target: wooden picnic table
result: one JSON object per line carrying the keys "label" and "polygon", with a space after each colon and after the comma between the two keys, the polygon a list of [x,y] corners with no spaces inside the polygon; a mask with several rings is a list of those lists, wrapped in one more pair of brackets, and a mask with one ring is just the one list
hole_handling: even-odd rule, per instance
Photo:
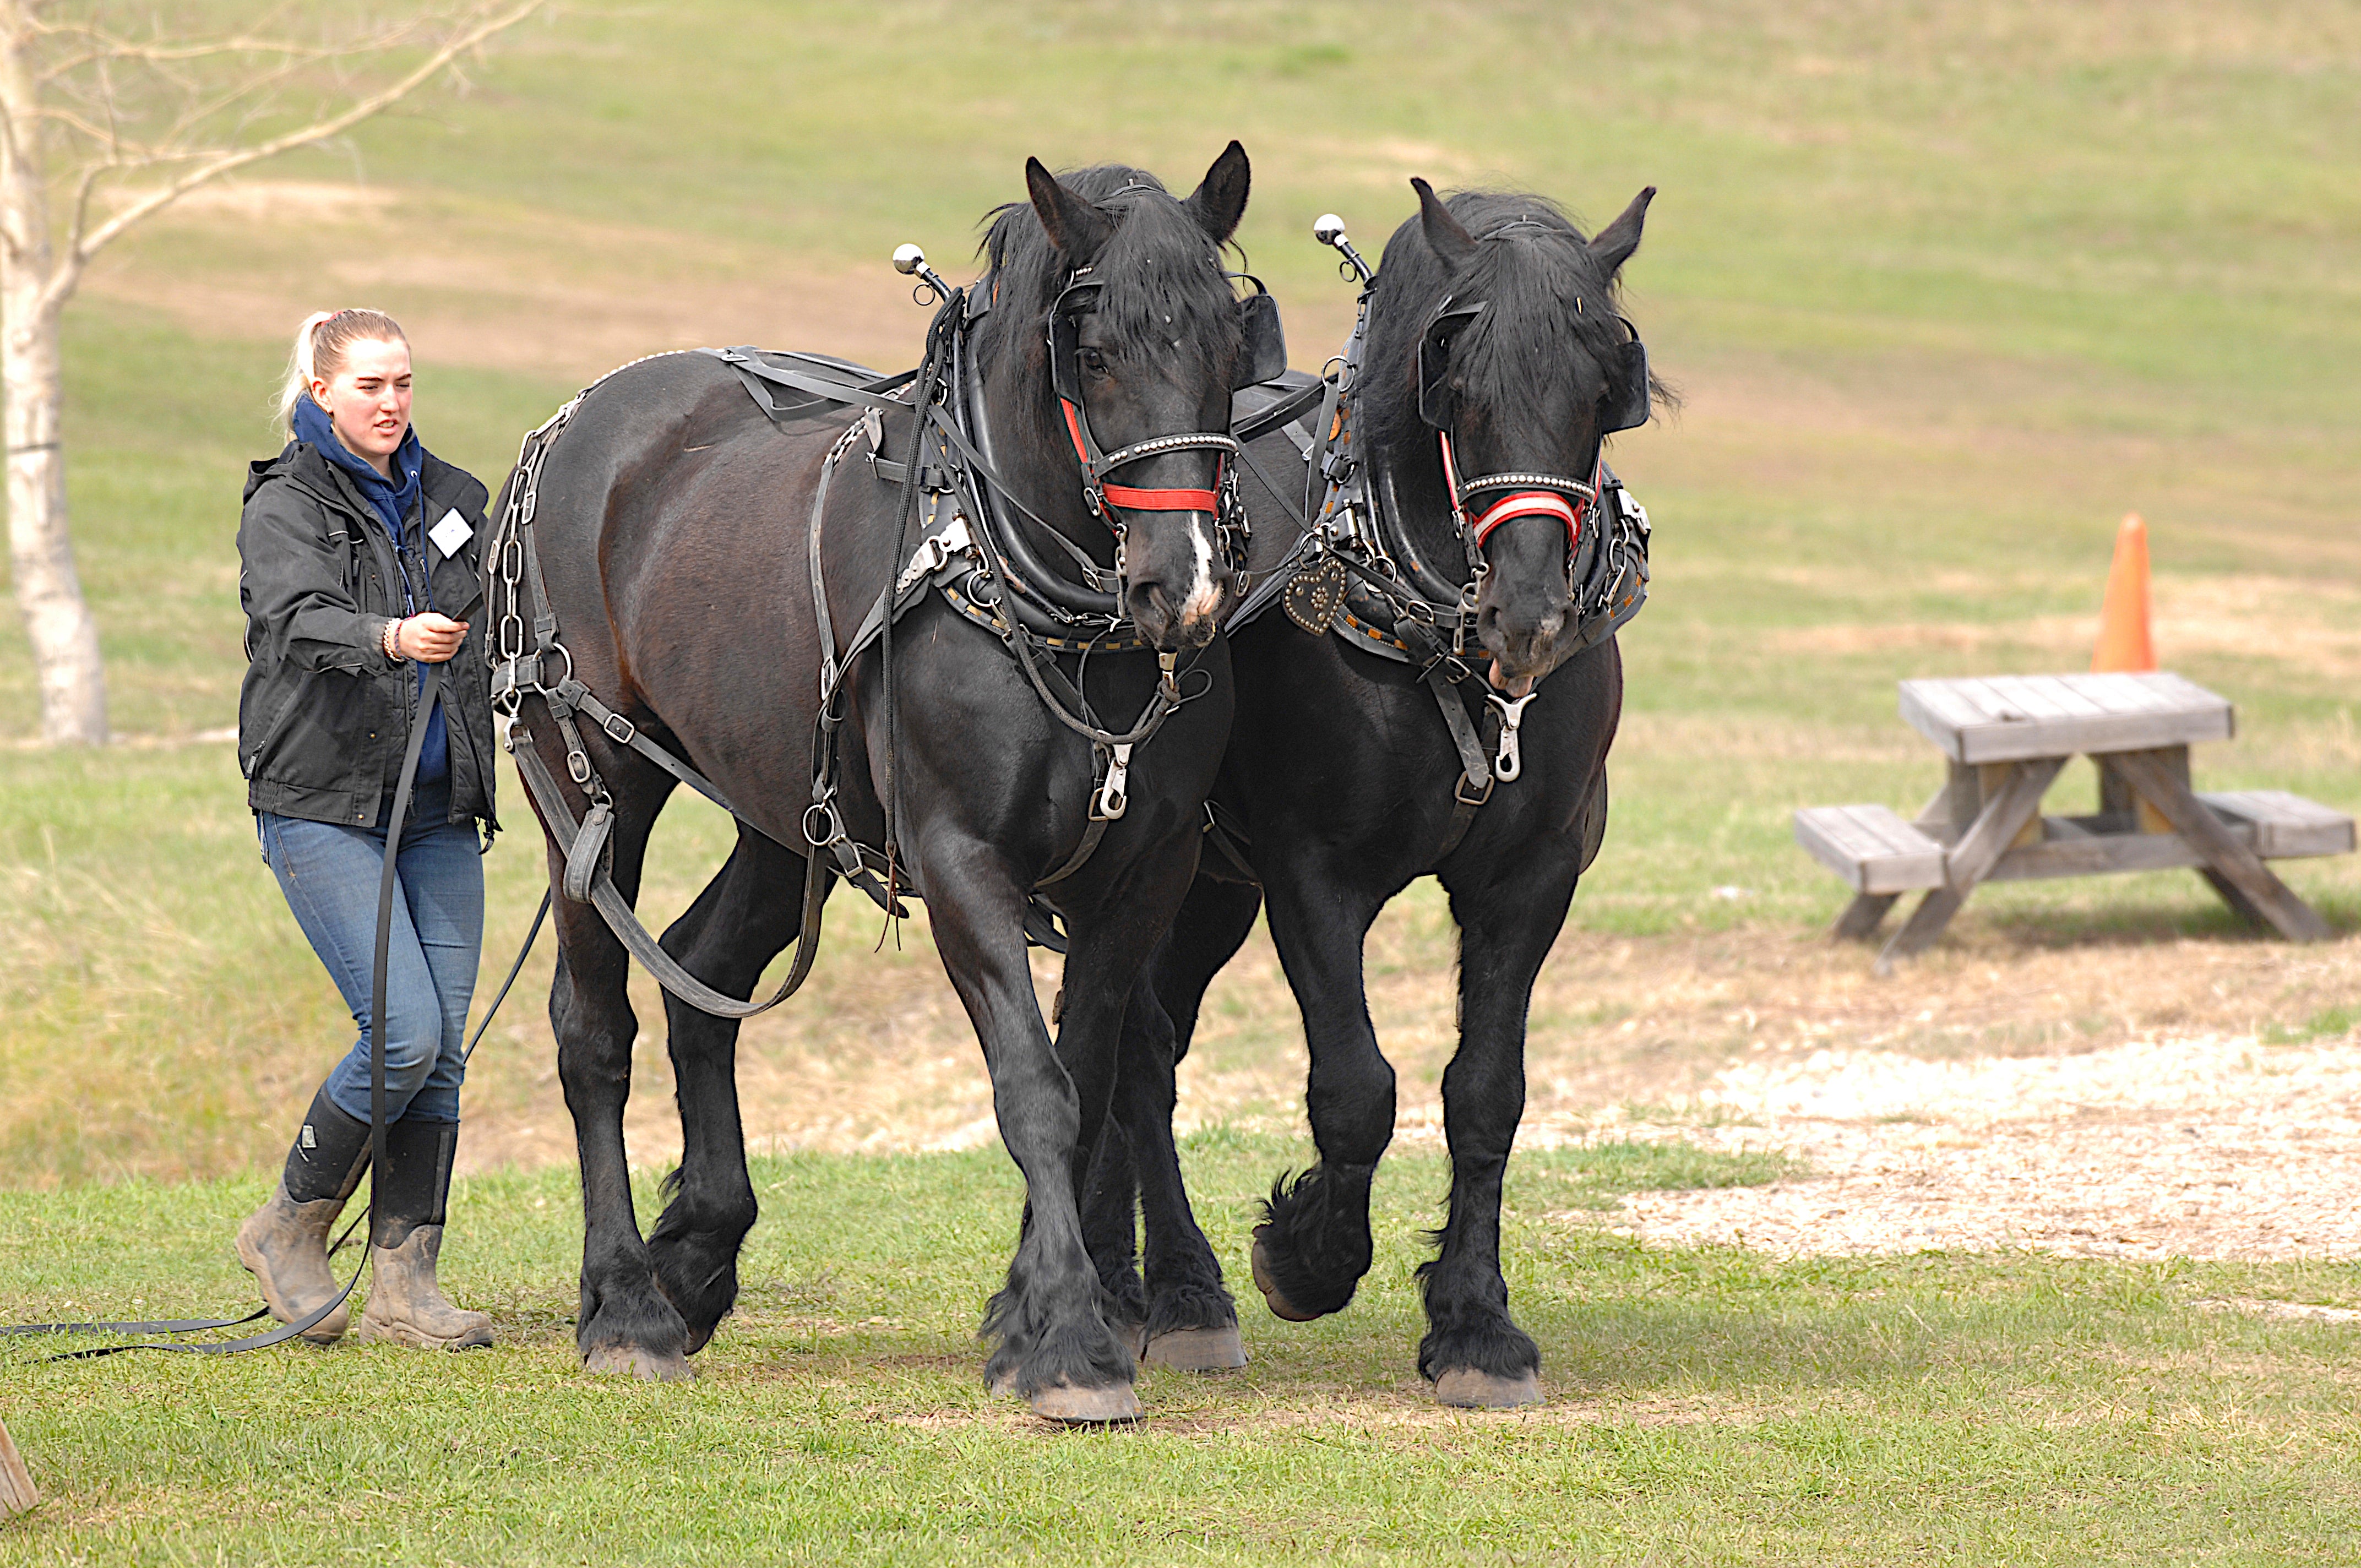
{"label": "wooden picnic table", "polygon": [[[1881,964],[1931,945],[1979,883],[2185,867],[2196,869],[2235,911],[2296,941],[2325,938],[2326,924],[2264,863],[2269,859],[2352,852],[2356,828],[2350,816],[2279,790],[2198,795],[2191,786],[2189,746],[2234,735],[2231,703],[2174,674],[2150,673],[1906,680],[1900,683],[1901,716],[1945,752],[1949,777],[1914,822],[1883,806],[1815,807],[1795,814],[1797,841],[1854,886],[1855,896],[1836,923],[1838,936],[1869,938],[1902,894],[1923,888],[1927,894],[1881,954]],[[2098,811],[2081,816],[2042,816],[2041,799],[2074,755],[2090,755],[2099,773]]]}

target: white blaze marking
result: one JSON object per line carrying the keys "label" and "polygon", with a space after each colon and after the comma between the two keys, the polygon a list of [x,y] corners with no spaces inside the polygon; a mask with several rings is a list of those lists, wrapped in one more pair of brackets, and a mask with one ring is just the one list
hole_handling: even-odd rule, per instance
{"label": "white blaze marking", "polygon": [[1183,619],[1192,619],[1213,615],[1218,607],[1220,589],[1213,569],[1213,551],[1208,536],[1210,521],[1203,513],[1192,513],[1190,539],[1197,561],[1193,584],[1182,608]]}

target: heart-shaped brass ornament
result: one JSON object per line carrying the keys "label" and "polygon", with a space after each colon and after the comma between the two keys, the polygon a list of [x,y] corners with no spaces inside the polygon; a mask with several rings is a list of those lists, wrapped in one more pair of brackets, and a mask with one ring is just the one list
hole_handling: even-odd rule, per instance
{"label": "heart-shaped brass ornament", "polygon": [[1315,636],[1327,632],[1343,600],[1347,575],[1342,564],[1331,555],[1323,555],[1313,564],[1297,572],[1281,593],[1284,611],[1295,624]]}

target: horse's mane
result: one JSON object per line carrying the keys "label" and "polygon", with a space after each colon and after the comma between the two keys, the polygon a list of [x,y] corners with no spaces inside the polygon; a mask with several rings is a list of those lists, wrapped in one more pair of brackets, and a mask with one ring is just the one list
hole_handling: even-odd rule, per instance
{"label": "horse's mane", "polygon": [[[1096,204],[1116,222],[1114,232],[1093,262],[1093,278],[1104,280],[1097,305],[1101,318],[1126,340],[1164,344],[1195,357],[1191,368],[1208,373],[1235,356],[1242,330],[1233,291],[1221,274],[1218,247],[1193,217],[1151,172],[1111,163],[1061,173],[1057,178],[1071,191]],[[1023,354],[1025,369],[1044,389],[1039,411],[1053,434],[1058,428],[1049,386],[1045,317],[1069,279],[1068,262],[1053,246],[1029,201],[1004,204],[988,214],[982,250],[987,260],[993,308],[977,331],[979,366],[989,376],[1011,353]]]}
{"label": "horse's mane", "polygon": [[1383,251],[1366,371],[1368,391],[1360,411],[1374,446],[1398,450],[1433,439],[1417,409],[1415,353],[1428,318],[1447,292],[1463,303],[1488,302],[1490,308],[1453,338],[1451,367],[1471,401],[1509,409],[1532,400],[1532,388],[1562,372],[1566,343],[1576,342],[1602,367],[1610,367],[1626,334],[1619,323],[1619,285],[1587,251],[1587,236],[1548,198],[1521,192],[1457,192],[1445,200],[1447,208],[1478,242],[1466,275],[1455,280],[1424,237],[1420,217],[1413,215],[1394,231]]}

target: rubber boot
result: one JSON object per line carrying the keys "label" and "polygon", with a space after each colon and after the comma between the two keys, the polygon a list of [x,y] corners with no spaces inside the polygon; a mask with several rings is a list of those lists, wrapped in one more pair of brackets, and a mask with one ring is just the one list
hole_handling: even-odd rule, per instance
{"label": "rubber boot", "polygon": [[489,1346],[494,1342],[488,1314],[455,1308],[443,1295],[436,1278],[457,1124],[404,1120],[387,1129],[387,1168],[373,1189],[371,1283],[358,1333],[363,1340],[381,1340],[419,1348],[461,1349]]}
{"label": "rubber boot", "polygon": [[[338,1295],[340,1288],[332,1272],[326,1249],[327,1236],[356,1188],[370,1157],[370,1126],[346,1114],[329,1099],[324,1086],[317,1092],[271,1199],[242,1223],[235,1242],[239,1262],[257,1277],[271,1316],[282,1322],[299,1321]],[[324,1345],[334,1343],[346,1330],[350,1311],[342,1302],[299,1337]]]}

